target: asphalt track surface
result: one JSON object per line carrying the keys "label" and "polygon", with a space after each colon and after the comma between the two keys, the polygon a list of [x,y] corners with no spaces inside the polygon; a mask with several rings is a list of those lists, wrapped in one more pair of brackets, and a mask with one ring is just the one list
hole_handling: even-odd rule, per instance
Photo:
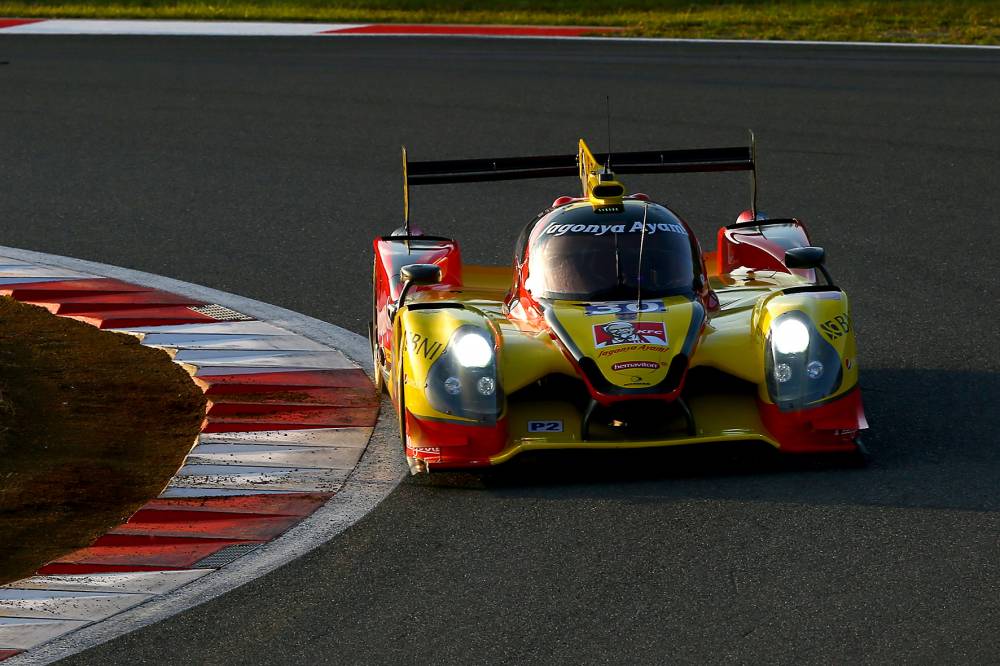
{"label": "asphalt track surface", "polygon": [[[401,213],[398,149],[405,142],[413,159],[572,152],[578,135],[605,149],[604,95],[612,94],[615,149],[740,144],[751,126],[760,138],[761,208],[773,215],[798,215],[829,252],[831,271],[852,297],[874,461],[866,470],[776,461],[765,452],[722,450],[528,458],[490,475],[445,475],[409,481],[347,533],[301,559],[216,600],[77,656],[73,663],[610,662],[994,662],[1000,652],[1000,381],[997,218],[1000,207],[1000,53],[962,51],[437,40],[34,38],[0,37],[0,133],[0,220],[4,244],[129,266],[273,302],[363,333],[369,309],[370,239],[397,226]],[[516,230],[558,194],[575,192],[575,183],[541,181],[415,190],[414,218],[426,231],[456,235],[469,261],[508,263]],[[745,175],[630,178],[626,183],[675,205],[711,247],[717,226],[732,221],[748,200]]]}

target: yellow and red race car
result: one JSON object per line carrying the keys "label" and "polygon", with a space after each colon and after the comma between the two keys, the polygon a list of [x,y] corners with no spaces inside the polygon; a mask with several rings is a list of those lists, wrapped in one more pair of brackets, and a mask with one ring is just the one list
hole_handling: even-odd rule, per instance
{"label": "yellow and red race car", "polygon": [[[405,224],[400,230],[374,240],[373,320],[370,326],[376,382],[392,396],[411,472],[497,465],[526,450],[654,447],[698,443],[762,441],[786,453],[859,452],[858,432],[867,427],[860,397],[856,348],[847,295],[830,281],[822,249],[811,245],[805,226],[797,219],[764,219],[757,214],[754,146],[593,155],[581,139],[577,155],[419,162],[409,162],[403,150]],[[409,223],[409,187],[427,184],[579,176],[583,196],[560,196],[524,228],[516,242],[513,268],[463,265],[456,240],[413,232]],[[733,224],[719,229],[717,251],[704,253],[687,223],[676,213],[641,194],[627,194],[616,173],[753,172],[753,204]]]}

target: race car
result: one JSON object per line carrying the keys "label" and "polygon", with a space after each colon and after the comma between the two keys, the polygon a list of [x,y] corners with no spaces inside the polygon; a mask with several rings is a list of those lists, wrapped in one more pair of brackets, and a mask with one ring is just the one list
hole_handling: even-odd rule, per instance
{"label": "race car", "polygon": [[[858,384],[857,351],[847,295],[830,279],[822,248],[813,246],[804,223],[794,218],[768,219],[757,211],[755,148],[752,138],[748,147],[593,154],[582,139],[575,155],[415,162],[403,150],[404,224],[393,233],[374,239],[373,314],[370,330],[376,385],[387,391],[398,414],[399,431],[411,472],[492,466],[528,450],[637,448],[728,442],[765,442],[781,452],[853,454],[863,450],[857,435],[867,427]],[[582,196],[561,196],[524,226],[515,242],[512,268],[463,264],[456,240],[425,234],[410,226],[410,186],[531,178],[580,178]],[[703,251],[691,228],[678,213],[640,193],[629,194],[616,174],[708,172],[749,170],[752,180],[751,207],[718,231],[716,251]]]}

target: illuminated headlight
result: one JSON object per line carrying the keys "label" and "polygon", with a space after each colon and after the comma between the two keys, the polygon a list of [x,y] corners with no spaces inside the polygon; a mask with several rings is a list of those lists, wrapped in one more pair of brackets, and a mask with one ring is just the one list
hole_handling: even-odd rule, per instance
{"label": "illuminated headlight", "polygon": [[772,342],[776,351],[782,354],[796,354],[805,351],[809,345],[810,339],[809,331],[803,322],[797,319],[789,318],[779,323],[772,332]]}
{"label": "illuminated headlight", "polygon": [[493,349],[489,342],[480,334],[471,332],[465,334],[454,343],[454,351],[455,357],[459,364],[468,368],[485,368],[493,359]]}
{"label": "illuminated headlight", "polygon": [[472,324],[465,324],[458,327],[452,334],[443,352],[430,364],[425,385],[425,396],[430,406],[436,411],[448,416],[473,420],[481,424],[495,424],[503,408],[503,388],[497,365],[497,354],[492,336],[489,331]]}
{"label": "illuminated headlight", "polygon": [[765,378],[770,396],[779,409],[784,411],[803,408],[835,393],[843,378],[837,349],[821,335],[806,313],[799,311],[791,311],[779,315],[772,323],[769,334],[768,348],[764,356]]}

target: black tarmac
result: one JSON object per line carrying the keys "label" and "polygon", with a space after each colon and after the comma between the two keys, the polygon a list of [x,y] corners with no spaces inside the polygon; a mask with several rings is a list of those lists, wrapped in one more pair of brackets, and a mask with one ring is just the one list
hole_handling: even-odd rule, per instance
{"label": "black tarmac", "polygon": [[[400,144],[416,159],[572,153],[581,135],[598,151],[606,148],[605,95],[612,97],[613,148],[621,150],[742,144],[750,127],[758,135],[762,209],[774,216],[798,215],[828,252],[830,269],[852,297],[874,462],[866,469],[777,460],[766,451],[722,449],[526,458],[488,475],[449,474],[406,481],[377,509],[338,539],[231,594],[72,658],[73,663],[663,663],[995,662],[1000,652],[1000,338],[998,213],[1000,202],[1000,52],[953,50],[399,39],[86,38],[4,36],[0,41],[0,132],[0,244],[81,257],[168,275],[282,305],[364,333],[370,305],[371,239],[401,221]],[[459,239],[467,261],[508,264],[517,229],[558,195],[578,189],[571,180],[421,188],[412,192],[415,224]],[[680,210],[710,248],[716,231],[748,206],[745,174],[642,177],[625,181]]]}

